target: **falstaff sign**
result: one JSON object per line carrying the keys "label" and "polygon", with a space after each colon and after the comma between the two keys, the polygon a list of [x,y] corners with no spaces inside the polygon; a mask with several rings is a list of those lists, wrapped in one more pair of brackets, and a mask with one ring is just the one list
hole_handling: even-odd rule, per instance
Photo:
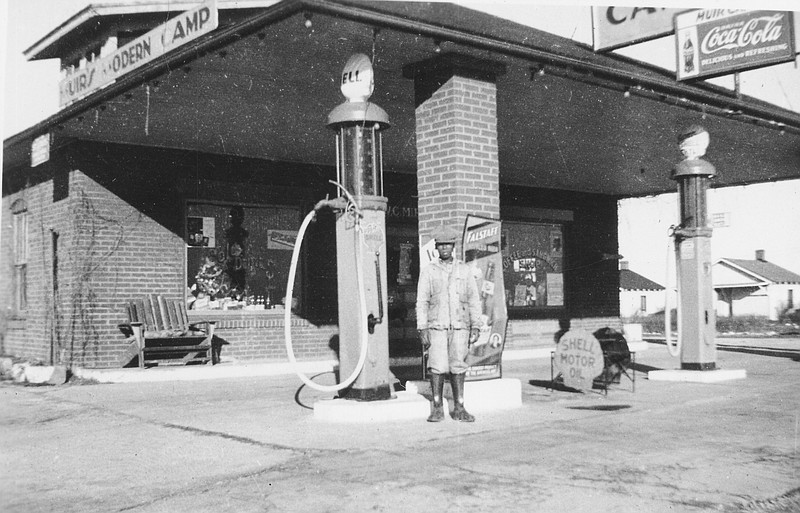
{"label": "falstaff sign", "polygon": [[693,11],[675,16],[677,51],[677,79],[682,80],[719,75],[794,60],[795,55],[792,16],[792,12],[758,11],[713,9]]}
{"label": "falstaff sign", "polygon": [[104,57],[88,63],[85,68],[69,71],[66,77],[59,83],[60,95],[60,108],[88,95],[130,72],[178,47],[212,31],[218,27],[218,14],[215,0],[209,0],[195,8],[184,12]]}
{"label": "falstaff sign", "polygon": [[470,347],[467,359],[468,369],[466,379],[471,380],[493,379],[501,377],[501,360],[505,339],[508,318],[507,314],[501,248],[501,221],[468,215],[466,219],[463,240],[464,261],[473,268],[480,295],[483,325],[478,341]]}

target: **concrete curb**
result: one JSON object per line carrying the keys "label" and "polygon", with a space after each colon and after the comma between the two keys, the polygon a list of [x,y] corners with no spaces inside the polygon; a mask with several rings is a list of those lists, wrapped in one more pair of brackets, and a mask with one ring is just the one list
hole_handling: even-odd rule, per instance
{"label": "concrete curb", "polygon": [[0,374],[3,378],[12,380],[19,383],[58,385],[64,384],[67,380],[67,368],[62,365],[38,365],[27,362],[14,363],[12,358],[4,357],[0,359]]}
{"label": "concrete curb", "polygon": [[[155,382],[207,380],[249,377],[292,375],[297,371],[310,375],[321,373],[332,372],[337,369],[339,363],[335,360],[298,362],[297,367],[288,362],[242,362],[224,361],[218,365],[176,366],[155,367],[146,369],[133,368],[117,369],[99,369],[73,368],[73,375],[79,378],[105,383]],[[549,358],[553,349],[549,347],[511,350],[503,351],[503,361],[510,361]],[[392,358],[391,365],[421,365],[420,357]],[[628,344],[631,351],[638,352],[648,349],[648,342],[633,342]]]}

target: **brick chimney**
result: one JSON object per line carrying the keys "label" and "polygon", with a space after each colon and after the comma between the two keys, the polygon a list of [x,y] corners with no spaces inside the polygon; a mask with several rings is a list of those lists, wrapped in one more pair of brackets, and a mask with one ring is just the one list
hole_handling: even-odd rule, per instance
{"label": "brick chimney", "polygon": [[756,249],[755,256],[756,260],[764,262],[766,261],[765,254],[765,250],[761,249],[757,250]]}

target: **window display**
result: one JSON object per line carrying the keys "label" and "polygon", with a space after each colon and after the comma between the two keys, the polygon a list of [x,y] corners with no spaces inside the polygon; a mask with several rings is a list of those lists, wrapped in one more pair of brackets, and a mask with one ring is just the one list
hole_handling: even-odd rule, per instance
{"label": "window display", "polygon": [[[188,300],[191,309],[232,309],[259,310],[283,307],[284,295],[292,253],[300,220],[299,208],[287,206],[238,205],[191,202],[187,203],[187,285],[190,293]],[[297,285],[301,280],[298,272]]]}
{"label": "window display", "polygon": [[504,280],[506,291],[506,304],[510,309],[531,309],[547,307],[564,307],[563,250],[563,229],[561,224],[528,223],[508,221],[503,223],[503,236],[502,245]]}

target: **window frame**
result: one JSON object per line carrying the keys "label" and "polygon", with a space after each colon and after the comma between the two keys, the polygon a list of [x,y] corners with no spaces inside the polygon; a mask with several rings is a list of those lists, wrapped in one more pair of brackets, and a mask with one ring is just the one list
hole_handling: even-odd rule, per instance
{"label": "window frame", "polygon": [[11,208],[12,218],[12,233],[13,255],[14,279],[14,292],[13,307],[15,312],[20,313],[25,312],[28,307],[28,282],[27,278],[29,251],[29,215],[27,205],[24,200],[20,199],[13,203]]}
{"label": "window frame", "polygon": [[[536,215],[528,216],[515,215],[502,221],[502,228],[505,240],[508,233],[509,226],[518,225],[523,225],[549,227],[557,227],[560,235],[560,274],[562,278],[561,289],[562,302],[558,305],[537,305],[515,306],[507,302],[507,310],[509,319],[537,319],[554,318],[565,315],[569,308],[566,271],[568,271],[568,263],[567,241],[569,229],[569,224],[573,219],[571,211],[544,209],[529,209],[536,212]],[[504,240],[503,257],[504,261],[503,271],[504,275],[504,283],[509,284],[508,273],[514,271],[509,263],[513,261],[513,257],[508,248],[508,241]],[[506,290],[507,297],[515,294],[515,290]],[[519,208],[515,210],[529,210],[523,208]],[[553,215],[541,215],[551,213]],[[547,242],[552,244],[552,240]]]}
{"label": "window frame", "polygon": [[[190,267],[192,261],[189,252],[206,249],[217,256],[217,260],[223,268],[225,262],[219,260],[221,254],[226,252],[225,243],[225,238],[215,237],[214,247],[205,247],[191,243],[190,235],[189,219],[200,217],[195,213],[190,213],[193,209],[204,205],[216,209],[229,210],[234,207],[240,207],[250,212],[245,218],[252,218],[252,211],[260,209],[297,213],[297,229],[288,231],[297,231],[301,225],[302,217],[302,210],[301,205],[294,203],[265,203],[237,202],[204,198],[187,198],[184,202],[184,262],[187,297],[187,301],[191,303],[192,295],[193,278],[198,270]],[[259,292],[251,291],[252,301],[243,298],[242,303],[247,303],[247,308],[234,308],[241,312],[262,312],[280,304],[283,299],[279,293],[282,287],[276,286],[275,293]],[[298,267],[296,281],[300,285],[295,288],[294,299],[304,306],[307,292],[305,286],[305,270],[304,259],[301,255],[301,261]],[[258,259],[253,240],[257,229],[251,227],[247,252],[248,259]],[[214,224],[216,232],[225,232],[227,224],[221,221],[221,216]],[[204,308],[204,312],[219,312],[228,309],[220,307]]]}

